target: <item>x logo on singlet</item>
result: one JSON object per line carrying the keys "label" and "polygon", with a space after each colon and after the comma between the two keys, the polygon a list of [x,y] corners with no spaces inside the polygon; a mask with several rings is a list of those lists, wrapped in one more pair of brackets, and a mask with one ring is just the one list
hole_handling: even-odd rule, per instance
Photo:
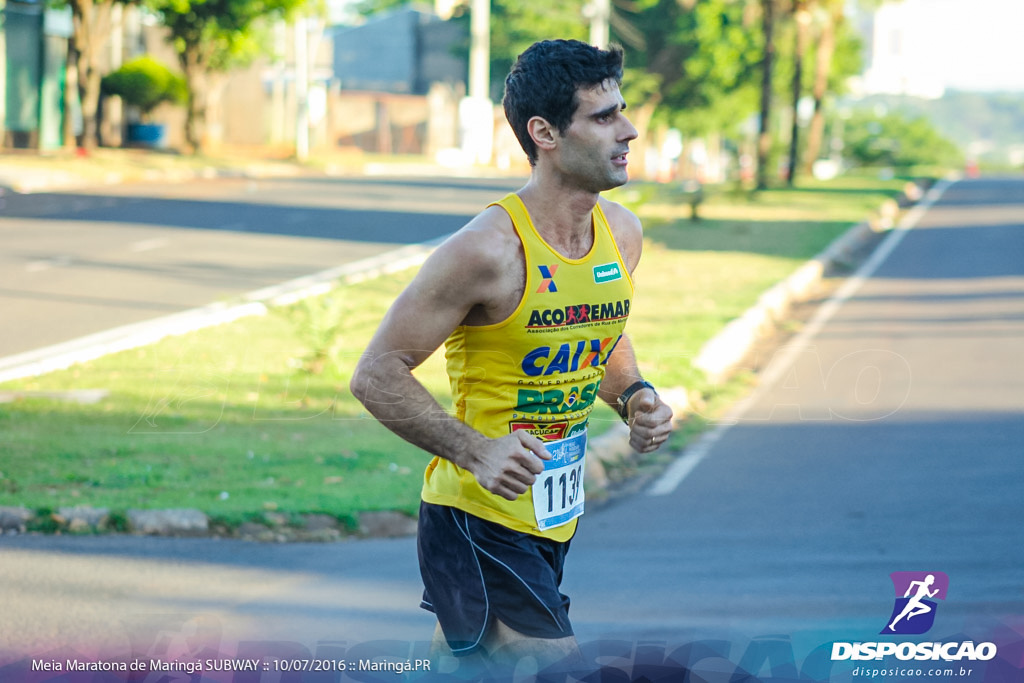
{"label": "x logo on singlet", "polygon": [[543,278],[539,287],[536,293],[553,292],[557,292],[557,288],[553,280],[554,275],[558,268],[558,264],[548,266],[544,265],[538,265],[542,278]]}

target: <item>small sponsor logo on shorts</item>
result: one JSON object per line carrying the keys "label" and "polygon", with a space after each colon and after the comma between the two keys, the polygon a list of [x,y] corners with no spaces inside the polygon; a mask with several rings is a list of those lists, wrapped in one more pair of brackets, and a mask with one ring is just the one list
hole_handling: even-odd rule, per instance
{"label": "small sponsor logo on shorts", "polygon": [[595,283],[601,284],[621,279],[623,275],[618,263],[612,262],[613,263],[595,266],[593,269]]}

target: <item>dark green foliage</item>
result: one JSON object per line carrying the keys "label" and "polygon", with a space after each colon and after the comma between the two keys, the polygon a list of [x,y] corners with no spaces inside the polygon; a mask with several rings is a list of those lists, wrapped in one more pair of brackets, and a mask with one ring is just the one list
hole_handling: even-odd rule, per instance
{"label": "dark green foliage", "polygon": [[897,113],[878,114],[871,110],[858,110],[845,122],[844,153],[854,163],[864,166],[890,166],[900,168],[916,166],[956,166],[962,164],[962,154],[955,144],[942,136],[925,117],[910,117]]}
{"label": "dark green foliage", "polygon": [[178,104],[185,103],[187,96],[187,90],[183,76],[170,70],[166,65],[148,56],[141,56],[126,63],[102,79],[102,90],[104,94],[120,96],[127,105],[138,107],[145,116],[163,102]]}

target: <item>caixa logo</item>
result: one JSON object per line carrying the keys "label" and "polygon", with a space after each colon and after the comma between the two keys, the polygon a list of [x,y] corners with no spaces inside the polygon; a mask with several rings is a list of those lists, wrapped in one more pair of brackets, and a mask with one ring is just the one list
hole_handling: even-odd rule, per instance
{"label": "caixa logo", "polygon": [[[926,633],[933,627],[938,606],[937,600],[945,600],[949,585],[949,578],[945,573],[936,571],[918,572],[894,572],[890,575],[895,593],[893,610],[881,635],[918,635]],[[986,661],[996,657],[997,649],[993,643],[959,642],[833,642],[831,661],[850,660],[878,660],[894,655],[898,660]]]}

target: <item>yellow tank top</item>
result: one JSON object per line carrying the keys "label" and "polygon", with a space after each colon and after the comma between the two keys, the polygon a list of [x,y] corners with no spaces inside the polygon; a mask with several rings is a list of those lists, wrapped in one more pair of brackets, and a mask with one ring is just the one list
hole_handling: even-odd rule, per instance
{"label": "yellow tank top", "polygon": [[[589,254],[580,259],[566,259],[544,241],[535,228],[521,199],[513,193],[496,203],[509,213],[525,253],[526,287],[517,309],[504,321],[490,325],[457,327],[446,342],[446,359],[457,418],[493,439],[524,428],[545,441],[564,439],[584,432],[609,356],[623,333],[633,293],[633,283],[600,206],[593,210],[594,242]],[[577,520],[541,530],[531,490],[510,501],[482,489],[471,472],[437,456],[426,468],[422,497],[425,502],[450,506],[518,531],[563,541],[573,537]]]}

